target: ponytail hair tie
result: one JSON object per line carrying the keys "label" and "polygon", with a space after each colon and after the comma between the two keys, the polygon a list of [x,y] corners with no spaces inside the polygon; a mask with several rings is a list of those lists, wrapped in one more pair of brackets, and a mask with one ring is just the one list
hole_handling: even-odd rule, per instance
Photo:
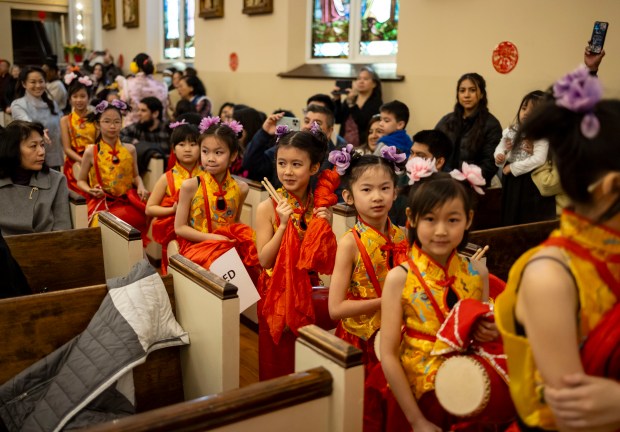
{"label": "ponytail hair tie", "polygon": [[383,146],[380,150],[381,156],[392,164],[394,168],[395,173],[399,174],[402,172],[400,164],[402,164],[407,158],[406,154],[402,153],[399,153],[398,149],[394,146]]}
{"label": "ponytail hair tie", "polygon": [[340,176],[344,175],[349,167],[351,162],[353,149],[355,147],[351,144],[348,144],[340,150],[334,150],[329,153],[328,157],[328,161],[333,164],[335,169]]}
{"label": "ponytail hair tie", "polygon": [[476,165],[463,162],[462,166],[462,170],[455,169],[450,172],[450,176],[456,180],[461,181],[466,180],[474,190],[476,192],[481,195],[485,194],[484,190],[479,186],[484,186],[486,183],[486,181],[482,175],[481,168]]}
{"label": "ponytail hair tie", "polygon": [[430,159],[426,159],[419,157],[410,158],[405,167],[407,174],[409,178],[409,185],[412,185],[417,182],[424,178],[428,177],[437,171],[435,158]]}
{"label": "ponytail hair tie", "polygon": [[276,139],[276,143],[279,142],[280,138],[290,132],[290,127],[289,129],[288,125],[278,125],[276,128],[275,134],[277,138]]}

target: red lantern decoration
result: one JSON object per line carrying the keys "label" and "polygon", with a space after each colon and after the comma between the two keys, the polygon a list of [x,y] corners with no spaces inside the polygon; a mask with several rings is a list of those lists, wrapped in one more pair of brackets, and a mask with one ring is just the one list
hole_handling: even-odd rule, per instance
{"label": "red lantern decoration", "polygon": [[494,50],[492,56],[492,62],[495,69],[498,73],[506,74],[512,71],[516,66],[519,57],[517,48],[512,42],[505,41],[498,44]]}
{"label": "red lantern decoration", "polygon": [[45,20],[46,16],[46,12],[44,11],[39,11],[38,13],[38,17],[41,22],[43,22]]}
{"label": "red lantern decoration", "polygon": [[233,72],[237,70],[239,63],[239,59],[237,54],[235,53],[231,53],[229,57],[229,66],[230,68]]}

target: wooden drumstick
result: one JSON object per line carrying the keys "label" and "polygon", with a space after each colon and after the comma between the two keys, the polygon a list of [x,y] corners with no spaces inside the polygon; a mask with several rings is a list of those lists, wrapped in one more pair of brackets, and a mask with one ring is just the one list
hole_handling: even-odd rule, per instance
{"label": "wooden drumstick", "polygon": [[266,177],[265,176],[262,182],[261,181],[262,184],[273,199],[278,203],[282,200],[282,197],[278,194],[276,190]]}
{"label": "wooden drumstick", "polygon": [[471,258],[473,260],[479,260],[483,258],[485,254],[489,249],[489,247],[487,244],[484,248],[480,248],[475,252]]}

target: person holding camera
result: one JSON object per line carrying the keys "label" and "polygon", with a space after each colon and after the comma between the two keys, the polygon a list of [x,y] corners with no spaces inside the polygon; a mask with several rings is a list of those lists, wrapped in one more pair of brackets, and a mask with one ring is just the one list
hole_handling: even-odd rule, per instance
{"label": "person holding camera", "polygon": [[[367,141],[367,137],[368,125],[373,115],[378,113],[380,108],[383,103],[382,96],[381,82],[379,77],[375,71],[369,66],[363,66],[357,76],[357,78],[351,82],[351,88],[345,88],[345,83],[338,80],[336,88],[331,92],[334,97],[336,123],[341,125],[339,134],[343,137],[346,142],[352,144],[356,147]],[[345,95],[344,102],[340,99],[342,95]]]}

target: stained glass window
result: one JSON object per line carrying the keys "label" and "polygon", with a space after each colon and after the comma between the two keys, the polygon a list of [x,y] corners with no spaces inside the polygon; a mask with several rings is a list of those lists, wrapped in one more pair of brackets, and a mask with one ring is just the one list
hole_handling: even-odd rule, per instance
{"label": "stained glass window", "polygon": [[194,38],[195,33],[194,22],[194,14],[195,0],[163,0],[164,45],[164,59],[190,59],[195,57]]}
{"label": "stained glass window", "polygon": [[397,39],[399,8],[399,0],[308,0],[312,2],[311,43],[311,58],[316,59],[347,59],[351,61],[359,60],[363,61],[364,57],[395,56],[398,48]]}

